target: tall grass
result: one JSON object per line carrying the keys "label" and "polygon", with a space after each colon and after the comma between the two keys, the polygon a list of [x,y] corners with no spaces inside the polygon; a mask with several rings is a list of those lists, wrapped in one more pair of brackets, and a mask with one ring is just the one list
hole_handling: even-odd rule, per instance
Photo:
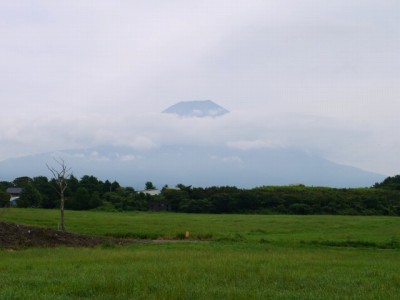
{"label": "tall grass", "polygon": [[[0,299],[258,299],[398,299],[400,288],[400,250],[396,247],[380,247],[392,243],[396,245],[400,235],[400,219],[393,217],[296,216],[228,215],[200,215],[157,213],[115,213],[66,211],[66,225],[68,230],[88,234],[158,238],[176,238],[189,229],[191,236],[188,242],[173,241],[156,243],[134,243],[124,247],[107,244],[91,249],[77,248],[29,249],[16,251],[0,250]],[[58,211],[30,209],[9,209],[0,216],[0,220],[57,228]]]}
{"label": "tall grass", "polygon": [[[125,213],[95,212],[87,211],[66,211],[66,227],[69,231],[88,234],[147,239],[174,239],[182,237],[183,233],[189,231],[191,239],[225,241],[254,241],[278,243],[290,243],[327,242],[338,243],[348,242],[356,245],[357,241],[376,245],[400,241],[400,218],[396,217],[370,216],[331,216],[257,215],[224,215],[161,213],[137,213],[133,212]],[[25,209],[10,208],[0,216],[0,220],[6,220],[14,222],[54,228],[58,227],[59,212],[55,210]]]}

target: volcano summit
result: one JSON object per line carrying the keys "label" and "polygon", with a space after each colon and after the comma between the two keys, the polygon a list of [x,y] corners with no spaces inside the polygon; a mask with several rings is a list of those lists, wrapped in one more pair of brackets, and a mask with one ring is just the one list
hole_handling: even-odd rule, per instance
{"label": "volcano summit", "polygon": [[210,100],[198,100],[196,101],[182,101],[171,106],[164,110],[162,113],[166,113],[175,114],[182,117],[217,117],[229,113],[229,111],[217,104]]}

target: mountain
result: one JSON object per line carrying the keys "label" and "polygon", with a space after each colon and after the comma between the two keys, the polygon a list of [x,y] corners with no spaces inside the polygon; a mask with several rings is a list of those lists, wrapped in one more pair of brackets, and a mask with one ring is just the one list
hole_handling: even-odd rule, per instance
{"label": "mountain", "polygon": [[210,100],[199,100],[195,101],[184,101],[174,104],[166,109],[161,113],[166,113],[175,114],[182,117],[217,117],[229,113],[229,111]]}
{"label": "mountain", "polygon": [[65,151],[58,153],[46,153],[38,155],[11,159],[0,162],[0,180],[11,180],[20,176],[35,176],[42,175],[50,177],[50,173],[47,169],[46,164],[54,164],[53,157],[62,157],[72,169],[75,176],[92,175],[102,180],[118,181],[122,185],[143,189],[145,181],[152,181],[159,189],[166,184],[173,186],[179,183],[196,186],[222,186],[227,185],[248,188],[265,185],[275,185],[304,184],[310,186],[352,187],[368,187],[383,180],[385,176],[365,171],[349,166],[341,165],[296,149],[264,149],[242,150],[221,146],[206,147],[208,146],[169,145],[147,150],[136,150],[126,147],[112,147],[106,146],[87,149]]}

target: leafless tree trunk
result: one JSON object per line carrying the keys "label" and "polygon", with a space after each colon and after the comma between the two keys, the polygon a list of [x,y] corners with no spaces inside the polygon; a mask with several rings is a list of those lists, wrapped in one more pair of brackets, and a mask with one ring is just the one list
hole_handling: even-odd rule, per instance
{"label": "leafless tree trunk", "polygon": [[61,230],[65,232],[64,217],[64,192],[67,187],[67,181],[71,175],[71,168],[68,167],[63,159],[59,158],[61,159],[54,159],[58,166],[57,168],[46,164],[47,167],[52,174],[55,181],[57,185],[57,192],[59,193],[60,197],[60,210],[61,214],[60,219]]}

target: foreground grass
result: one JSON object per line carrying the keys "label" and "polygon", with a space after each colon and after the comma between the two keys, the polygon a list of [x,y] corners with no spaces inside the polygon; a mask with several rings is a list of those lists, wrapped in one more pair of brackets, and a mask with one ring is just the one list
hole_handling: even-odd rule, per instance
{"label": "foreground grass", "polygon": [[398,252],[380,250],[301,248],[295,249],[267,246],[258,244],[218,243],[191,243],[149,245],[139,244],[121,248],[74,249],[69,248],[43,249],[32,249],[15,252],[2,251],[0,265],[0,299],[62,299],[79,298],[102,299],[287,299],[397,299],[400,289],[400,276],[398,272],[400,265]]}
{"label": "foreground grass", "polygon": [[[386,217],[299,216],[225,215],[199,215],[156,213],[127,213],[73,212],[67,211],[66,216],[67,230],[89,234],[157,238],[173,238],[186,230],[191,230],[192,241],[142,244],[137,243],[122,247],[106,245],[94,249],[74,248],[32,249],[16,251],[0,250],[0,299],[214,299],[218,298],[227,299],[397,299],[400,292],[400,251],[396,245],[400,232],[400,218]],[[1,213],[0,220],[57,228],[58,211],[27,209],[10,209]],[[379,246],[394,244],[391,250]],[[198,241],[206,237],[208,241]]]}

